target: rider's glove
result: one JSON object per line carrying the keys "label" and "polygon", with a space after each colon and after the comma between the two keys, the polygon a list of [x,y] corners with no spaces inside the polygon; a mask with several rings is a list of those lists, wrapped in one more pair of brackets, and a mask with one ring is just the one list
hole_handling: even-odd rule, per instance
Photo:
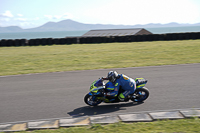
{"label": "rider's glove", "polygon": [[104,80],[108,80],[108,78],[101,77],[103,78],[100,79]]}

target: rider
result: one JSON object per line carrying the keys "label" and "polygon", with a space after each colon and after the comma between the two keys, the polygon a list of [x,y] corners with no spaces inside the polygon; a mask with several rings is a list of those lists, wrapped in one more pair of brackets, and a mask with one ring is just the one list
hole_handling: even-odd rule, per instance
{"label": "rider", "polygon": [[119,101],[124,101],[128,100],[128,95],[133,94],[136,88],[136,84],[134,79],[130,78],[123,74],[119,74],[115,71],[111,71],[109,73],[108,71],[108,75],[107,78],[102,78],[104,79],[108,79],[109,81],[106,85],[107,90],[111,91],[103,94],[105,95],[103,96],[112,97],[116,97],[118,94],[118,92],[120,88],[121,86],[123,90],[126,90],[123,93],[119,94],[118,98],[121,100]]}

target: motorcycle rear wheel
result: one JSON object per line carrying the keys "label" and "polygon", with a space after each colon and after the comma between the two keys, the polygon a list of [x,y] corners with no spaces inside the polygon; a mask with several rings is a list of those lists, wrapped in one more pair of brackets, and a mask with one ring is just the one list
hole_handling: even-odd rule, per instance
{"label": "motorcycle rear wheel", "polygon": [[149,96],[149,91],[146,87],[142,87],[144,88],[136,89],[133,95],[134,98],[131,98],[132,101],[137,102],[142,102],[146,100]]}
{"label": "motorcycle rear wheel", "polygon": [[[96,106],[102,102],[102,100],[97,100],[99,99],[94,98],[94,96],[87,94],[86,95],[84,98],[84,101],[87,105],[92,106]],[[96,100],[93,100],[94,99]]]}

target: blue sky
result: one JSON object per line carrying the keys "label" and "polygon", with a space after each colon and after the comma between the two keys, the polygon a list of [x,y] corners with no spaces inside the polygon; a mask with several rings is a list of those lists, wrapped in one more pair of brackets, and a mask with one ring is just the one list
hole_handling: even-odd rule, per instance
{"label": "blue sky", "polygon": [[172,22],[183,23],[189,23],[191,24],[196,23],[200,23],[200,0],[0,0],[0,27],[13,26],[19,26],[22,28],[31,28],[39,26],[44,24],[49,21],[56,22],[67,19],[71,19],[82,23],[91,24],[113,24],[132,25],[141,24],[156,23],[160,23],[164,24]]}

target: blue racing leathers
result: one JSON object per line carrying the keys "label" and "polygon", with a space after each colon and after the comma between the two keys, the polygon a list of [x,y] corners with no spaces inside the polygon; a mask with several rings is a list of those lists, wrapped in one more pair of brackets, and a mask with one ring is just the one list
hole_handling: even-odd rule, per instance
{"label": "blue racing leathers", "polygon": [[106,83],[106,89],[108,93],[106,93],[106,96],[115,97],[118,95],[118,91],[114,89],[116,88],[115,87],[113,83],[109,81],[109,82]]}
{"label": "blue racing leathers", "polygon": [[116,80],[114,84],[113,84],[110,82],[107,83],[109,87],[107,88],[113,88],[110,90],[112,90],[109,94],[110,96],[114,96],[114,97],[118,95],[118,90],[119,92],[120,87],[124,90],[126,90],[123,93],[119,94],[119,99],[121,100],[126,98],[129,94],[133,94],[136,88],[136,84],[134,79],[130,78],[127,76],[123,74],[120,74]]}

